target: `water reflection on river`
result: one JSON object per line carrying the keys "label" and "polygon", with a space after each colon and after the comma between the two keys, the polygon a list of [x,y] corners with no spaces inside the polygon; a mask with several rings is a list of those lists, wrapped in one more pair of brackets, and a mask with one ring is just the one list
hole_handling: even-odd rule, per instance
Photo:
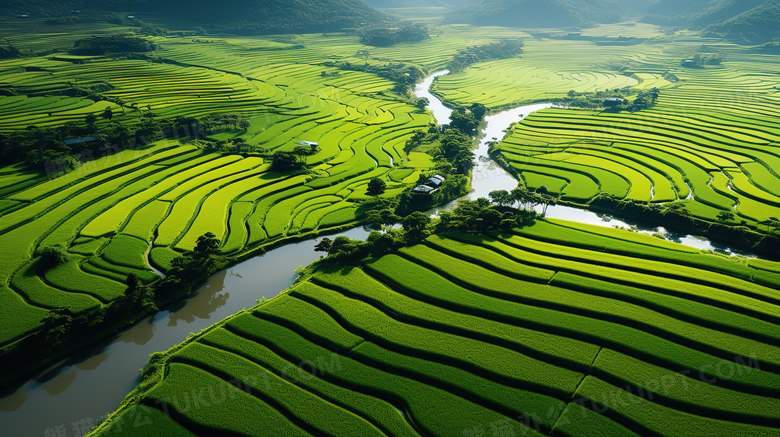
{"label": "water reflection on river", "polygon": [[[47,428],[62,425],[70,432],[72,423],[87,418],[98,419],[116,408],[122,400],[140,381],[139,369],[144,367],[151,353],[165,350],[181,342],[192,332],[197,332],[241,310],[256,305],[256,299],[271,298],[292,284],[296,275],[293,271],[300,265],[307,265],[320,257],[313,249],[319,238],[284,246],[215,274],[191,296],[167,307],[152,316],[147,317],[115,336],[77,353],[38,373],[34,377],[0,393],[0,434],[4,436],[40,436]],[[365,239],[369,232],[361,227],[339,234],[358,239]]]}
{"label": "water reflection on river", "polygon": [[[318,238],[273,249],[264,256],[251,259],[214,275],[190,297],[167,307],[109,339],[79,352],[40,372],[30,379],[0,393],[0,421],[3,436],[41,436],[47,428],[63,425],[69,431],[72,423],[86,418],[97,419],[115,409],[122,400],[140,381],[139,369],[145,366],[150,353],[166,350],[184,340],[190,332],[197,332],[232,314],[255,305],[257,299],[273,297],[293,283],[295,268],[315,261],[320,256],[312,250]],[[477,158],[473,181],[473,192],[464,198],[487,197],[490,191],[501,189],[512,190],[518,182],[487,156],[488,141],[505,136],[503,130],[532,112],[551,106],[542,104],[518,108],[488,117],[484,138],[475,154]],[[718,245],[700,237],[668,233],[664,229],[629,220],[619,220],[611,216],[563,206],[548,208],[547,216],[603,226],[625,226],[649,233],[662,232],[667,239],[703,249],[717,250],[726,253],[740,253],[722,245]],[[430,108],[440,123],[446,123],[451,112],[427,90],[435,77],[448,73],[443,71],[436,73],[416,89],[417,96],[430,99]],[[361,227],[339,234],[358,239],[365,239],[369,232]],[[458,200],[429,212],[432,216],[440,211],[454,209]]]}

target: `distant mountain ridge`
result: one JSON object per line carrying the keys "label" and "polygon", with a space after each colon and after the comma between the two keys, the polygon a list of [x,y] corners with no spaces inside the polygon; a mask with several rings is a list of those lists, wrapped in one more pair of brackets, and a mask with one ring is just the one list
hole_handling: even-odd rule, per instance
{"label": "distant mountain ridge", "polygon": [[66,15],[72,10],[80,10],[84,13],[133,12],[143,18],[143,13],[156,14],[170,14],[175,17],[201,24],[228,23],[245,23],[247,28],[253,28],[259,32],[318,32],[347,27],[359,27],[365,25],[377,24],[385,21],[386,16],[359,0],[222,0],[218,2],[211,0],[3,0],[0,6],[0,15],[13,16],[20,14],[30,14],[41,16],[57,16]]}
{"label": "distant mountain ridge", "polygon": [[404,8],[427,7],[448,7],[452,8],[461,6],[478,1],[479,0],[363,0],[370,6],[376,8]]}
{"label": "distant mountain ridge", "polygon": [[767,41],[780,37],[780,0],[661,0],[648,6],[643,21],[655,24],[697,28],[717,33],[735,39],[742,39],[749,42],[758,43]]}
{"label": "distant mountain ridge", "polygon": [[579,26],[589,22],[612,23],[620,21],[624,13],[623,7],[615,1],[603,0],[483,0],[455,11],[449,16],[448,21],[481,25],[489,25],[538,28],[543,27],[564,27]]}

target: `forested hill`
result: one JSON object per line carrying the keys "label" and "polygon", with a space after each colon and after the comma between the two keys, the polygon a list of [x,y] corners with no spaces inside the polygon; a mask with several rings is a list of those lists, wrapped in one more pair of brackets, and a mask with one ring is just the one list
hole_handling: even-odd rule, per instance
{"label": "forested hill", "polygon": [[718,33],[736,39],[742,39],[756,43],[764,42],[780,36],[780,0],[661,0],[647,7],[643,21],[656,24],[698,28]]}
{"label": "forested hill", "polygon": [[132,13],[142,20],[146,14],[170,14],[171,19],[185,20],[201,25],[219,23],[244,30],[249,33],[281,32],[318,32],[347,27],[358,27],[382,22],[386,17],[360,0],[223,0],[219,1],[207,0],[2,0],[0,4],[0,15],[13,16],[20,14],[30,14],[34,16],[59,16],[68,15],[70,10],[80,10],[82,15],[91,13],[120,12]]}
{"label": "forested hill", "polygon": [[589,22],[610,23],[622,20],[623,8],[617,3],[606,0],[483,0],[479,3],[467,6],[455,11],[448,17],[448,21],[458,23],[468,23],[480,25],[489,25],[538,28],[543,27],[561,27],[578,26]]}

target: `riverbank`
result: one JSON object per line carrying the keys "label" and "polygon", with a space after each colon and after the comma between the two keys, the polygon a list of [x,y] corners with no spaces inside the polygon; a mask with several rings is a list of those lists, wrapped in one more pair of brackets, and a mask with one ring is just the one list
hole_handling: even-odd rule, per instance
{"label": "riverbank", "polygon": [[[198,332],[214,324],[213,320],[221,320],[256,304],[255,299],[270,298],[293,284],[295,267],[309,264],[321,256],[313,250],[317,238],[335,233],[364,241],[368,234],[358,223],[293,236],[269,242],[235,258],[230,266],[212,275],[195,292],[149,316],[144,317],[132,324],[103,335],[99,343],[72,355],[49,360],[49,368],[25,372],[33,377],[16,385],[12,393],[0,398],[0,420],[11,435],[27,435],[38,434],[49,426],[65,424],[87,417],[97,418],[116,407],[140,382],[138,369],[146,366],[150,354],[166,350],[182,341],[192,332]],[[489,114],[479,146],[475,153],[475,167],[472,171],[471,182],[472,192],[463,198],[487,197],[490,191],[498,189],[513,189],[519,182],[488,156],[488,144],[493,137],[502,138],[504,128],[533,112],[531,107],[513,108],[512,114]],[[433,99],[429,107],[440,122],[448,120],[451,110],[443,105],[435,107]],[[430,216],[457,205],[457,199],[429,211]],[[579,221],[579,215],[569,214],[561,206],[562,218]],[[38,418],[40,411],[51,412],[46,424],[41,424]],[[629,226],[625,222],[614,220],[608,225]],[[596,214],[589,212],[591,220],[600,221]],[[501,117],[502,123],[497,123],[495,117]],[[588,210],[576,209],[578,214]]]}

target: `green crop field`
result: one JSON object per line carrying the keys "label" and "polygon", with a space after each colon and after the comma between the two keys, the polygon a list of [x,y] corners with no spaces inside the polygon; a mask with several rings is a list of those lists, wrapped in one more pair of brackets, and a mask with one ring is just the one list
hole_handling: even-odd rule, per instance
{"label": "green crop field", "polygon": [[[218,139],[243,138],[247,143],[273,151],[290,150],[300,141],[318,141],[321,148],[305,162],[314,172],[276,172],[262,158],[206,152],[172,138],[116,153],[109,150],[72,173],[54,179],[23,166],[1,167],[0,234],[1,258],[0,317],[10,322],[0,325],[0,347],[38,330],[49,310],[68,305],[76,313],[108,303],[121,294],[127,276],[134,272],[147,282],[157,278],[149,264],[167,271],[173,257],[193,248],[198,237],[212,231],[222,242],[222,251],[237,257],[274,239],[354,223],[369,180],[375,177],[387,181],[387,198],[416,182],[418,174],[432,166],[430,155],[416,153],[408,157],[402,146],[415,131],[426,127],[432,120],[428,113],[383,95],[395,84],[372,74],[326,67],[321,63],[337,58],[351,61],[362,46],[356,36],[302,36],[295,45],[262,38],[218,38],[206,45],[176,36],[150,38],[165,50],[157,52],[164,62],[101,56],[79,58],[65,53],[74,43],[69,38],[128,30],[113,25],[63,26],[68,32],[32,41],[22,34],[46,26],[38,22],[1,22],[0,33],[16,45],[34,44],[35,49],[51,52],[44,56],[0,60],[0,88],[16,90],[20,95],[0,96],[0,131],[55,126],[112,108],[119,123],[139,121],[142,107],[162,118],[216,114],[239,114],[250,122],[248,130],[229,129],[213,136]],[[103,84],[111,88],[102,94],[123,104],[58,95],[76,83],[83,86]],[[69,254],[68,263],[49,272],[36,264],[44,248],[61,245]],[[429,65],[444,61],[461,46],[448,43],[446,54],[440,46],[430,47]],[[381,56],[393,57],[391,50]]]}
{"label": "green crop field", "polygon": [[[743,223],[753,227],[770,218],[780,216],[780,179],[777,175],[780,159],[777,147],[779,105],[778,80],[771,60],[735,45],[690,35],[678,37],[662,36],[646,25],[629,26],[599,26],[582,34],[583,38],[630,36],[653,39],[640,45],[598,45],[588,40],[549,38],[525,39],[524,53],[516,58],[476,64],[459,73],[438,78],[433,88],[440,97],[465,107],[478,102],[490,107],[509,107],[531,102],[556,102],[565,107],[568,92],[594,93],[627,88],[640,91],[658,87],[660,95],[654,107],[633,113],[552,108],[534,113],[515,125],[500,144],[500,151],[530,189],[545,186],[564,200],[584,204],[603,192],[621,199],[660,205],[675,201],[684,202],[691,215],[714,222],[719,211],[735,213],[733,224]],[[697,44],[705,44],[728,57],[727,62],[698,69],[680,67],[680,60],[699,50]]]}
{"label": "green crop field", "polygon": [[[492,113],[530,103],[555,103],[510,125],[494,147],[524,188],[547,190],[569,206],[623,199],[664,215],[674,207],[684,215],[745,228],[770,232],[771,219],[780,217],[780,83],[776,58],[710,34],[639,23],[592,25],[578,31],[445,24],[437,9],[423,10],[431,39],[379,47],[361,43],[360,30],[287,35],[239,36],[226,33],[141,35],[138,28],[95,22],[52,26],[42,19],[0,20],[0,36],[7,45],[24,49],[21,56],[0,60],[0,137],[21,132],[31,136],[93,121],[90,129],[153,124],[160,119],[186,131],[155,132],[152,140],[106,148],[65,175],[47,174],[42,164],[0,165],[0,356],[44,332],[57,345],[60,320],[92,326],[85,313],[139,296],[128,294],[160,279],[209,232],[217,236],[225,262],[235,262],[279,244],[365,223],[369,181],[377,178],[387,183],[382,199],[389,201],[432,172],[445,172],[437,146],[447,135],[429,135],[419,149],[410,152],[406,143],[420,131],[434,134],[433,117],[407,89],[413,83],[385,66],[428,74],[448,68],[457,72],[436,78],[430,91],[451,107],[482,104]],[[388,254],[346,267],[323,262],[275,298],[223,320],[165,353],[153,355],[138,387],[92,435],[368,436],[457,437],[536,435],[563,436],[780,436],[780,262],[723,256],[638,233],[552,219],[538,219],[533,224],[482,232],[440,232]],[[145,54],[76,55],[72,50],[78,38],[121,33],[144,38],[159,48]],[[657,94],[651,105],[638,111],[578,109],[618,93],[629,99]],[[311,154],[297,157],[304,168],[282,171],[272,154],[293,151],[305,141],[320,144]],[[480,48],[510,38],[523,40],[523,54],[503,59]],[[681,59],[709,52],[723,54],[722,64],[683,69]],[[32,157],[47,159],[42,148],[25,145]],[[56,265],[48,265],[56,251],[68,256]],[[200,119],[204,132],[190,131],[192,119]],[[80,150],[53,141],[62,153]],[[143,415],[152,426],[136,426]]]}
{"label": "green crop field", "polygon": [[[541,221],[506,233],[433,235],[421,243],[354,267],[323,266],[277,298],[229,318],[170,351],[160,367],[94,435],[127,434],[119,425],[135,404],[169,413],[158,426],[183,426],[197,434],[219,429],[245,435],[267,435],[269,423],[287,435],[471,436],[501,428],[506,435],[638,435],[777,436],[780,423],[780,277],[771,263],[739,262],[642,235],[561,221]],[[182,403],[183,395],[199,391],[224,395],[205,398],[209,408],[189,408]],[[244,416],[247,407],[266,413]],[[753,282],[755,274],[762,274],[762,283]]]}

